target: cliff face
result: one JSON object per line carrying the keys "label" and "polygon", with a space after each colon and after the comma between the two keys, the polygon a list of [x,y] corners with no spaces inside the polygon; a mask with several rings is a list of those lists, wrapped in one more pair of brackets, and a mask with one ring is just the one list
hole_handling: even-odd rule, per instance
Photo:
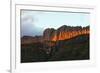
{"label": "cliff face", "polygon": [[69,39],[80,35],[89,34],[89,26],[85,27],[78,26],[74,27],[64,25],[62,26],[56,30],[53,28],[48,28],[44,30],[43,35],[44,36],[37,36],[31,37],[33,36],[25,36],[21,38],[21,43],[24,44],[37,43],[38,42],[43,43],[47,41],[52,41],[56,42],[57,41]]}
{"label": "cliff face", "polygon": [[56,30],[52,28],[48,28],[44,30],[43,34],[43,38],[45,41],[49,41],[52,40],[52,37],[53,39],[56,34]]}
{"label": "cliff face", "polygon": [[69,39],[79,35],[88,34],[89,34],[89,26],[85,27],[82,28],[81,26],[73,27],[64,25],[62,26],[56,30],[52,28],[51,29],[49,28],[44,31],[43,37],[45,41],[56,41]]}

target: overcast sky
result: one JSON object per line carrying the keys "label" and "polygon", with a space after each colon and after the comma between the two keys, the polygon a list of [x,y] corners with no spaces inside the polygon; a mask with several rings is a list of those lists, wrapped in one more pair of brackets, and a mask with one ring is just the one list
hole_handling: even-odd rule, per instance
{"label": "overcast sky", "polygon": [[89,14],[87,13],[79,13],[65,12],[57,12],[43,11],[39,11],[21,10],[21,36],[29,36],[42,35],[44,30],[47,28],[54,28],[56,29],[63,25],[76,26],[86,26],[90,25]]}

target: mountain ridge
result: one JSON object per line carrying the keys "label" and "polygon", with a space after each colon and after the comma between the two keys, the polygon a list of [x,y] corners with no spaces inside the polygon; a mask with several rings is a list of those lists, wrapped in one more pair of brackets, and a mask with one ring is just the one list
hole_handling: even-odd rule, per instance
{"label": "mountain ridge", "polygon": [[44,30],[43,35],[37,36],[38,35],[34,36],[25,36],[21,38],[21,61],[22,63],[29,62],[39,62],[52,61],[56,61],[73,60],[88,60],[90,59],[89,52],[89,40],[90,36],[89,38],[90,31],[89,26],[84,27],[78,26],[68,26],[64,25],[62,26],[57,29],[52,28],[48,28]]}
{"label": "mountain ridge", "polygon": [[[52,28],[48,28],[44,30],[43,35],[39,36],[33,36],[35,37],[31,36],[24,36],[20,39],[22,39],[21,42],[22,44],[26,43],[26,44],[30,43],[39,42],[52,41],[56,42],[56,41],[69,39],[79,35],[88,34],[90,33],[89,30],[90,32],[89,27],[89,26],[84,27],[78,26],[70,26],[64,25],[62,26],[57,29]],[[26,40],[26,38],[27,38],[27,39]]]}
{"label": "mountain ridge", "polygon": [[[69,39],[78,35],[87,34],[89,34],[89,26],[84,27],[78,26],[73,26],[75,27],[71,26],[73,27],[65,25],[64,25],[60,27],[56,30],[52,29],[45,29],[44,32],[44,36],[43,34],[44,40],[50,41],[49,40],[53,41],[62,40]],[[48,31],[49,31],[49,32],[48,33]]]}

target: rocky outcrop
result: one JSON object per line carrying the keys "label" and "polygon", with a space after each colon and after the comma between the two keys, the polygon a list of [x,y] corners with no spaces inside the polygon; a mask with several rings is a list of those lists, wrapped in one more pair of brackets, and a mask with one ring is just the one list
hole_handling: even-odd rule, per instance
{"label": "rocky outcrop", "polygon": [[62,26],[56,30],[52,28],[49,28],[44,31],[43,37],[45,41],[56,41],[68,39],[72,38],[76,36],[85,34],[89,34],[89,26],[85,27],[78,26],[74,27],[69,26],[65,25]]}
{"label": "rocky outcrop", "polygon": [[56,33],[56,30],[53,28],[48,28],[44,30],[43,35],[44,40],[49,41],[53,39]]}
{"label": "rocky outcrop", "polygon": [[37,43],[38,42],[42,43],[47,42],[46,44],[47,44],[51,43],[50,44],[52,43],[47,41],[52,41],[56,42],[56,41],[69,39],[75,37],[79,35],[88,34],[89,34],[89,26],[84,27],[78,26],[74,26],[76,27],[64,25],[59,28],[58,29],[50,28],[45,29],[43,33],[43,36],[33,36],[35,37],[29,36],[25,36],[21,38],[21,43],[24,44]]}

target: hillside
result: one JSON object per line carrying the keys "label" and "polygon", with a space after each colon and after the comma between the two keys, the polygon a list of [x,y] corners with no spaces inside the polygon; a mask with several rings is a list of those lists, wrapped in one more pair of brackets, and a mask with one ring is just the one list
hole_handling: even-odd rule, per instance
{"label": "hillside", "polygon": [[56,61],[73,60],[84,60],[89,59],[89,26],[85,27],[79,27],[81,26],[73,27],[64,25],[62,26],[57,29],[56,30],[52,28],[48,28],[44,30],[43,35],[39,36],[25,36],[21,38],[21,61],[22,63],[27,62],[37,62],[52,61]]}

